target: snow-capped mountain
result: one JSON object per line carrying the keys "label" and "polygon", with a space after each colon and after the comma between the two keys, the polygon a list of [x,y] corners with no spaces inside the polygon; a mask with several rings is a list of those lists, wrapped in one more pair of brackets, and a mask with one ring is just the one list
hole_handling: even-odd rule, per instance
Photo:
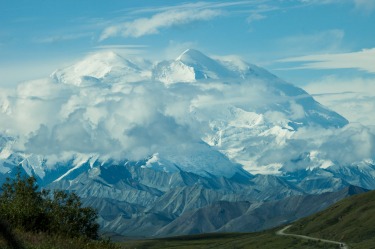
{"label": "snow-capped mountain", "polygon": [[71,66],[53,72],[51,76],[55,81],[66,84],[72,84],[78,86],[83,86],[98,83],[104,83],[111,84],[121,82],[135,82],[150,78],[150,69],[148,68],[147,62],[141,66],[147,65],[147,68],[141,68],[134,63],[113,52],[105,52],[93,54]]}
{"label": "snow-capped mountain", "polygon": [[[335,192],[352,185],[375,190],[375,135],[371,128],[349,123],[345,118],[321,105],[304,90],[280,79],[266,70],[233,57],[213,58],[190,48],[175,59],[153,63],[143,59],[125,58],[113,52],[103,52],[92,54],[69,67],[57,70],[50,77],[20,84],[14,92],[1,92],[0,101],[0,182],[13,175],[19,165],[26,174],[35,176],[42,187],[63,189],[75,192],[82,197],[87,205],[93,206],[99,210],[99,221],[105,231],[137,236],[162,236],[179,233],[223,231],[243,231],[237,226],[214,226],[208,221],[195,220],[212,208],[216,210],[228,209],[236,211],[227,217],[225,223],[242,216],[259,229],[274,226],[293,219],[288,208],[278,207],[280,202],[298,206],[301,199],[313,200],[315,212],[341,198],[343,194],[326,199],[324,192]],[[266,225],[250,218],[264,206],[272,210],[277,206],[281,218]],[[178,230],[174,228],[187,219],[194,219],[189,228]],[[308,213],[302,210],[297,217],[302,217]]]}
{"label": "snow-capped mountain", "polygon": [[185,82],[195,82],[200,80],[209,79],[221,80],[228,79],[232,79],[238,77],[241,72],[238,72],[231,70],[223,65],[219,62],[207,56],[196,50],[189,49],[184,52],[175,60],[169,61],[165,61],[158,64],[153,72],[154,79],[162,82],[166,84],[169,84]]}
{"label": "snow-capped mountain", "polygon": [[[186,94],[199,92],[198,97],[191,95],[190,113],[191,119],[198,120],[201,125],[208,128],[202,138],[209,145],[216,148],[232,160],[242,165],[252,173],[277,173],[286,162],[274,161],[270,163],[259,163],[259,159],[264,156],[269,148],[284,148],[288,140],[293,139],[294,132],[300,127],[308,127],[337,128],[342,127],[348,123],[344,118],[322,106],[303,90],[285,82],[263,69],[242,61],[222,61],[212,59],[198,51],[190,49],[181,54],[176,60],[160,62],[153,71],[153,78],[164,83],[174,91],[182,87]],[[190,83],[182,86],[181,83]]]}
{"label": "snow-capped mountain", "polygon": [[[8,107],[2,113],[2,119],[8,119],[4,128],[6,136],[13,136],[18,141],[6,143],[2,146],[2,160],[7,160],[13,145],[17,150],[25,169],[32,168],[34,173],[43,178],[45,174],[42,164],[48,165],[48,169],[53,169],[55,163],[72,161],[72,170],[92,157],[100,161],[115,160],[145,160],[145,166],[168,172],[183,170],[203,175],[209,174],[230,176],[244,169],[252,173],[278,174],[301,169],[325,168],[335,165],[351,165],[371,158],[373,147],[361,158],[356,155],[342,163],[333,149],[329,154],[320,149],[330,143],[334,146],[341,146],[338,141],[333,142],[329,139],[340,137],[345,129],[356,134],[366,133],[371,140],[372,134],[348,123],[346,119],[316,102],[307,92],[280,79],[263,69],[238,59],[234,60],[213,59],[196,50],[188,49],[174,60],[160,62],[154,65],[146,60],[129,60],[113,52],[103,52],[92,54],[71,66],[55,71],[49,79],[27,82],[19,86],[16,95],[5,98]],[[19,128],[19,116],[36,112],[39,107],[47,112],[38,112],[28,128]],[[345,141],[351,147],[357,141]]]}

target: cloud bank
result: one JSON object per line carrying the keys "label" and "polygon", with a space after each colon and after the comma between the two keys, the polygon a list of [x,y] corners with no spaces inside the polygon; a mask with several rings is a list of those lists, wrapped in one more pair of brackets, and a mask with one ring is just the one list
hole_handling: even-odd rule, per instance
{"label": "cloud bank", "polygon": [[[375,153],[374,133],[371,129],[359,124],[351,124],[341,128],[320,126],[321,115],[329,115],[328,119],[335,119],[334,113],[325,111],[302,90],[282,82],[270,74],[255,67],[248,71],[254,76],[232,80],[210,79],[168,84],[142,76],[150,68],[143,68],[115,54],[104,52],[105,54],[93,55],[71,67],[56,72],[49,78],[25,82],[19,85],[15,91],[2,92],[0,96],[0,110],[1,136],[16,138],[11,148],[21,153],[41,155],[51,164],[72,158],[75,154],[95,155],[105,158],[141,160],[157,154],[161,158],[195,172],[222,172],[226,175],[232,174],[237,162],[252,173],[278,173],[281,167],[290,170],[319,167],[329,164],[346,165],[355,164],[365,160],[373,160]],[[228,68],[249,70],[244,62],[228,64],[228,58],[221,62]],[[96,75],[97,70],[90,72],[90,68],[97,68],[94,64],[110,66],[104,70],[104,74]],[[84,66],[87,74],[80,77],[79,82],[69,80],[78,78],[76,69]],[[140,80],[129,79],[130,67],[137,72]],[[178,70],[189,70],[187,65],[182,65],[173,60],[169,66],[179,65]],[[309,160],[298,160],[305,155],[309,155]],[[185,56],[186,60],[191,61],[192,57]],[[216,64],[206,58],[205,62]],[[96,63],[96,58],[104,60]],[[309,119],[306,113],[312,113]],[[300,122],[307,122],[302,127]],[[69,78],[67,74],[75,74]]]}
{"label": "cloud bank", "polygon": [[337,76],[328,76],[312,82],[303,88],[313,94],[318,101],[341,114],[342,115],[352,122],[358,122],[364,125],[371,126],[375,125],[375,116],[370,114],[375,112],[375,78],[372,77],[368,78],[345,78]]}

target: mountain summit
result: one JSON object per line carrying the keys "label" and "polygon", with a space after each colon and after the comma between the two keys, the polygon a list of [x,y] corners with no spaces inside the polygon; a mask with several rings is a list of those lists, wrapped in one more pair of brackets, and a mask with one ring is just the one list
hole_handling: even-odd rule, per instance
{"label": "mountain summit", "polygon": [[[239,71],[232,63],[216,60],[211,58],[197,50],[192,49],[188,49],[174,60],[161,62],[156,67],[153,73],[155,79],[168,84],[187,82],[195,82],[198,80],[216,80],[220,79],[223,80],[228,79],[243,78],[243,72]],[[250,68],[248,63],[246,69]]]}
{"label": "mountain summit", "polygon": [[87,57],[73,65],[66,68],[57,70],[52,73],[51,77],[60,83],[69,84],[80,86],[80,85],[85,86],[90,85],[96,82],[100,81],[104,83],[111,84],[120,80],[124,80],[128,82],[134,82],[146,79],[147,75],[147,69],[142,69],[131,61],[112,51],[105,51],[88,55]]}
{"label": "mountain summit", "polygon": [[194,69],[195,75],[195,80],[204,79],[220,79],[231,78],[236,77],[235,73],[230,70],[224,66],[219,62],[205,55],[199,51],[192,49],[188,49],[179,56],[176,60]]}

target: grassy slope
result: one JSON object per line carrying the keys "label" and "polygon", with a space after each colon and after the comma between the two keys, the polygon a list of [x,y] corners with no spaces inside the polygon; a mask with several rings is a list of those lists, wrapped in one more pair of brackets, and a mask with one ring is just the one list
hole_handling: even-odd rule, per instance
{"label": "grassy slope", "polygon": [[281,249],[298,249],[302,248],[307,249],[324,248],[328,249],[333,248],[338,248],[324,243],[320,243],[312,241],[306,241],[289,237],[281,236],[275,236],[276,229],[265,232],[257,233],[236,233],[214,234],[207,234],[188,236],[183,236],[161,239],[138,241],[130,241],[121,243],[122,248],[152,249],[173,248],[179,249],[202,248],[214,248],[233,249],[238,248]]}
{"label": "grassy slope", "polygon": [[347,242],[350,248],[375,248],[375,191],[370,191],[370,192],[350,197],[337,203],[325,210],[316,214],[300,220],[293,225],[288,232],[310,235],[311,236]]}
{"label": "grassy slope", "polygon": [[[350,248],[375,248],[375,190],[370,192],[350,197],[335,204],[323,211],[316,214],[300,220],[294,223],[287,233],[292,233],[308,235],[314,237],[346,242]],[[183,236],[165,239],[137,241],[130,241],[122,243],[122,248],[148,248],[152,249],[157,248],[260,248],[265,249],[269,248],[273,249],[290,248],[338,248],[337,246],[321,243],[282,236],[276,236],[275,233],[278,229],[274,229],[268,231],[257,233],[207,234],[191,236]]]}

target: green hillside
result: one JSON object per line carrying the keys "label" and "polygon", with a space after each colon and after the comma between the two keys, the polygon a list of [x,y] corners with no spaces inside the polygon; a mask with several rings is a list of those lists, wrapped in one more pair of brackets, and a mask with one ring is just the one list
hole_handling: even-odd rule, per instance
{"label": "green hillside", "polygon": [[175,237],[171,238],[139,241],[133,241],[123,242],[121,248],[132,249],[158,249],[171,248],[186,249],[197,248],[204,249],[209,248],[232,249],[242,248],[247,249],[302,249],[300,248],[308,249],[325,248],[323,249],[339,248],[325,243],[312,241],[303,240],[295,238],[275,235],[277,229],[273,229],[265,232],[255,233],[236,233],[214,234],[207,234]]}
{"label": "green hillside", "polygon": [[288,232],[302,234],[322,238],[347,242],[350,248],[375,248],[375,191],[371,191],[366,193],[353,196],[345,199],[333,205],[329,208],[316,214],[295,222]]}
{"label": "green hillside", "polygon": [[[351,248],[375,248],[375,190],[369,192],[349,197],[335,204],[323,211],[293,223],[287,233],[301,234],[313,237],[345,242]],[[282,227],[258,233],[237,233],[215,234],[208,234],[188,236],[184,236],[162,239],[130,241],[121,243],[122,248],[148,248],[152,249],[157,248],[260,248],[265,249],[270,248],[274,249],[291,248],[340,248],[334,245],[320,242],[311,241],[285,236],[277,236],[275,233]]]}

